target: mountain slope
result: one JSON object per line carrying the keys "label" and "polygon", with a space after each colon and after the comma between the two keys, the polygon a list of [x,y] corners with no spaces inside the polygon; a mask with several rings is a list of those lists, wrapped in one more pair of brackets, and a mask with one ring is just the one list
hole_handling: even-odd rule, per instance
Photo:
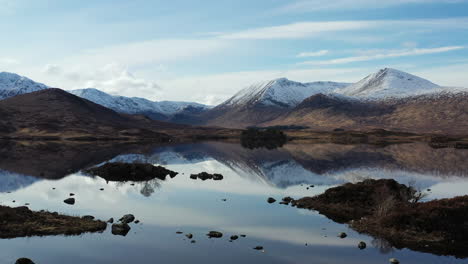
{"label": "mountain slope", "polygon": [[157,138],[169,138],[162,134],[155,132],[158,128],[170,128],[170,124],[150,120],[136,116],[124,115],[87,100],[81,98],[59,89],[53,89],[51,88],[10,98],[0,101],[0,113],[3,117],[0,121],[0,134],[18,136],[58,136],[67,137],[90,136],[123,137],[121,136],[137,136]]}
{"label": "mountain slope", "polygon": [[298,106],[274,120],[261,124],[265,126],[278,125],[295,125],[308,126],[313,129],[320,130],[331,130],[335,128],[354,129],[360,130],[365,129],[382,128],[391,130],[424,133],[466,134],[468,127],[468,93],[442,93],[416,96],[383,101],[362,101],[333,96],[321,95],[315,95],[305,100]]}
{"label": "mountain slope", "polygon": [[265,82],[258,83],[244,89],[239,92],[222,104],[225,106],[240,106],[245,105],[260,104],[264,106],[272,106],[285,108],[294,107],[306,98],[314,94],[330,92],[334,90],[343,88],[348,85],[344,83],[326,82],[301,83],[299,82],[291,81],[285,78],[281,78]]}
{"label": "mountain slope", "polygon": [[349,84],[343,83],[325,82],[301,83],[282,78],[253,85],[242,90],[228,100],[212,109],[201,115],[200,122],[206,125],[222,126],[227,127],[244,127],[254,125],[271,120],[279,116],[289,109],[294,107],[306,98],[314,94],[321,93],[330,93],[335,90],[343,88]]}
{"label": "mountain slope", "polygon": [[41,90],[48,89],[49,87],[43,84],[35,82],[23,76],[18,75],[13,73],[4,72],[0,72],[0,100],[22,94],[29,93]]}
{"label": "mountain slope", "polygon": [[190,102],[176,102],[170,101],[154,102],[143,98],[118,96],[114,96],[93,88],[89,88],[87,89],[81,89],[68,91],[71,93],[78,96],[121,113],[132,114],[143,114],[155,120],[163,120],[165,121],[171,119],[174,115],[185,112],[196,111],[198,112],[207,110],[209,107],[201,104]]}
{"label": "mountain slope", "polygon": [[424,94],[437,92],[442,90],[442,87],[422,78],[397,70],[389,68],[385,68],[377,72],[366,77],[360,81],[336,92],[344,95],[370,99],[380,98],[397,97],[399,98]]}

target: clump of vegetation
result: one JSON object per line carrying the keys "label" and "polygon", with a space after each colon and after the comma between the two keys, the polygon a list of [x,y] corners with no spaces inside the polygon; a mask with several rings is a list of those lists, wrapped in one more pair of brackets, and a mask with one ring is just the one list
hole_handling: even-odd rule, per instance
{"label": "clump of vegetation", "polygon": [[287,136],[280,130],[272,128],[263,129],[255,128],[251,128],[244,130],[241,134],[241,142],[242,146],[251,149],[260,148],[264,147],[268,149],[272,149],[280,147],[287,143]]}
{"label": "clump of vegetation", "polygon": [[450,199],[437,200],[425,202],[421,202],[425,195],[423,192],[417,190],[413,187],[400,184],[393,180],[383,179],[385,180],[367,180],[354,184],[350,183],[327,190],[324,194],[314,197],[308,197],[294,201],[293,205],[302,208],[313,209],[338,222],[349,223],[351,227],[360,232],[367,233],[386,240],[396,247],[406,247],[416,250],[440,254],[447,254],[459,257],[468,257],[468,253],[465,247],[468,243],[468,226],[465,219],[468,214],[468,196],[457,197]]}
{"label": "clump of vegetation", "polygon": [[86,173],[103,178],[108,181],[147,181],[155,179],[155,178],[163,180],[168,176],[172,178],[176,176],[178,173],[167,169],[161,166],[153,166],[152,164],[138,163],[126,163],[116,162],[114,163],[107,163],[99,167],[95,167],[90,169],[85,170]]}
{"label": "clump of vegetation", "polygon": [[104,231],[108,225],[104,222],[95,220],[84,217],[84,218],[61,215],[55,212],[47,212],[43,211],[37,212],[30,211],[26,206],[14,208],[4,206],[0,206],[0,238],[10,238],[36,236],[57,235],[78,235],[87,232],[95,232]]}

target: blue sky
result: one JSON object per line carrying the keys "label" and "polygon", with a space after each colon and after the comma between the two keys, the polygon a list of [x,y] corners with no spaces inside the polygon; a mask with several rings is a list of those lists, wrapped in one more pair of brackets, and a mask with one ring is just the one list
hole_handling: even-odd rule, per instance
{"label": "blue sky", "polygon": [[110,93],[143,97],[155,100],[183,100],[214,104],[219,103],[249,84],[264,80],[283,77],[299,81],[328,80],[354,82],[381,68],[392,67],[418,75],[441,85],[468,87],[468,0],[267,0],[245,1],[209,0],[199,1],[177,0],[169,1],[115,0],[74,1],[52,0],[0,0],[0,71],[15,72],[52,86],[67,89],[94,87]]}

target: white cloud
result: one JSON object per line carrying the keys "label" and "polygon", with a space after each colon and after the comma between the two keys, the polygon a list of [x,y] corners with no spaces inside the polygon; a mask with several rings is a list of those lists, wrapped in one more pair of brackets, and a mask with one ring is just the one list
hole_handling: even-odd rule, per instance
{"label": "white cloud", "polygon": [[161,64],[190,59],[190,58],[201,57],[208,54],[212,54],[223,50],[229,46],[229,42],[218,39],[163,39],[159,40],[154,40],[128,43],[117,45],[107,46],[100,48],[85,51],[76,56],[66,59],[70,64],[77,63],[81,65],[103,65],[111,62],[130,66],[152,64]]}
{"label": "white cloud", "polygon": [[20,61],[16,59],[12,58],[5,57],[1,58],[0,56],[0,65],[16,65],[20,64]]}
{"label": "white cloud", "polygon": [[250,29],[238,32],[219,35],[220,38],[225,39],[277,39],[298,38],[302,38],[315,35],[322,33],[329,32],[356,30],[375,27],[375,25],[370,21],[329,21],[325,22],[301,22],[277,26]]}
{"label": "white cloud", "polygon": [[94,71],[79,71],[81,72],[68,71],[57,65],[46,65],[43,72],[55,80],[60,83],[72,83],[73,85],[65,88],[67,89],[96,88],[105,92],[112,94],[132,97],[133,96],[143,97],[151,99],[156,99],[161,91],[161,87],[154,81],[141,78],[134,76],[127,68],[117,64],[108,64]]}
{"label": "white cloud", "polygon": [[307,57],[316,57],[323,56],[327,54],[329,54],[329,50],[318,50],[320,51],[310,52],[305,52],[299,53],[296,57],[300,58]]}
{"label": "white cloud", "polygon": [[394,30],[398,28],[404,28],[407,33],[410,30],[431,30],[429,31],[444,29],[468,29],[468,17],[459,17],[461,18],[439,19],[427,19],[405,20],[362,20],[336,21],[300,22],[275,26],[248,29],[241,31],[230,33],[224,33],[217,36],[221,39],[298,39],[321,35],[328,33],[349,32],[354,32],[372,29]]}
{"label": "white cloud", "polygon": [[277,12],[305,12],[327,10],[332,10],[337,9],[341,10],[346,9],[362,9],[385,8],[395,6],[410,4],[429,4],[436,3],[453,4],[467,2],[466,0],[388,0],[384,1],[380,0],[332,0],[334,1],[326,0],[299,0],[288,4],[281,7],[275,10]]}
{"label": "white cloud", "polygon": [[313,65],[322,65],[343,64],[356,62],[369,61],[383,59],[411,56],[440,53],[463,49],[466,47],[460,46],[446,46],[448,47],[428,48],[419,48],[400,50],[396,50],[382,51],[382,53],[378,53],[370,52],[372,54],[364,55],[347,57],[335,59],[319,61],[311,61],[303,62],[300,64]]}

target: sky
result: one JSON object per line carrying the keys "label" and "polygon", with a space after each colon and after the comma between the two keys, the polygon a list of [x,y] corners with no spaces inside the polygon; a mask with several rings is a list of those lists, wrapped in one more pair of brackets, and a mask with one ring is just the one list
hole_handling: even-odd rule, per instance
{"label": "sky", "polygon": [[194,101],[212,105],[220,103],[250,84],[281,77],[301,82],[324,81],[356,82],[381,68],[390,67],[411,73],[445,86],[468,87],[468,0],[228,0],[150,0],[90,0],[74,1],[52,0],[0,0],[0,71],[14,72],[50,86],[65,89],[96,88],[112,94],[140,97],[156,100]]}

